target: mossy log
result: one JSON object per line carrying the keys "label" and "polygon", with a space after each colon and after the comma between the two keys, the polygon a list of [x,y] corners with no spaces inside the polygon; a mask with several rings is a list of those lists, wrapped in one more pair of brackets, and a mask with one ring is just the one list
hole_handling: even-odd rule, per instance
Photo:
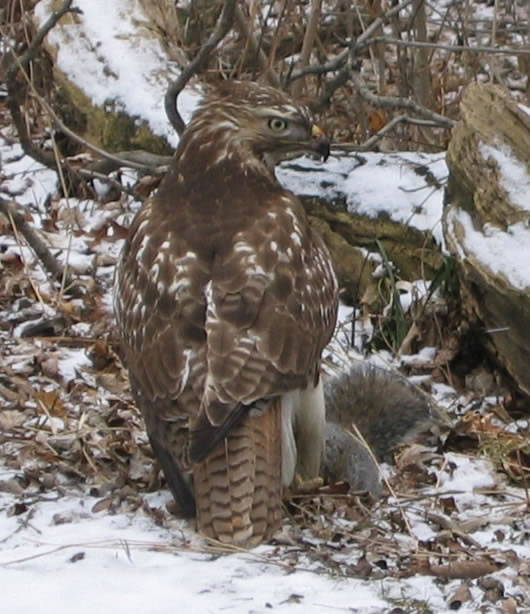
{"label": "mossy log", "polygon": [[446,205],[443,218],[443,230],[448,249],[457,258],[464,310],[470,318],[482,328],[484,345],[490,356],[512,376],[522,391],[530,394],[530,278],[529,269],[530,251],[530,196],[530,115],[498,86],[473,84],[466,90],[461,107],[461,120],[454,129],[447,156],[447,163],[450,171]]}
{"label": "mossy log", "polygon": [[[51,94],[55,110],[67,126],[84,139],[101,148],[111,152],[140,149],[160,155],[171,155],[174,149],[163,136],[154,133],[144,117],[127,115],[119,101],[110,97],[101,104],[95,104],[92,98],[60,69],[57,62],[57,57],[61,46],[67,46],[72,38],[80,37],[85,53],[92,55],[90,59],[91,63],[105,62],[105,58],[99,56],[97,46],[86,40],[82,31],[78,29],[82,17],[75,13],[69,13],[62,18],[53,31],[59,38],[46,37],[43,48],[51,60],[52,70],[48,76],[47,88],[54,90]],[[139,25],[137,34],[131,34],[131,46],[137,37],[154,38],[161,35],[151,23],[146,20],[141,31]],[[66,139],[64,152],[67,156],[76,152],[76,145]],[[103,70],[106,78],[117,78],[110,67],[105,64]],[[168,83],[173,77],[168,70],[167,79]],[[42,24],[36,21],[34,25],[38,29]],[[56,9],[56,1],[49,8]],[[164,70],[156,67],[157,74]],[[49,87],[52,82],[54,87]]]}

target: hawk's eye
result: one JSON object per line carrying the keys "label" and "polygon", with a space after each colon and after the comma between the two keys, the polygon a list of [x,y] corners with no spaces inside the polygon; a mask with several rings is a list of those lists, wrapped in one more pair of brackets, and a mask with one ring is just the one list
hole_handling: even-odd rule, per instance
{"label": "hawk's eye", "polygon": [[275,118],[271,118],[268,123],[269,127],[273,132],[278,133],[284,131],[287,127],[287,123],[288,122],[283,119],[276,117]]}

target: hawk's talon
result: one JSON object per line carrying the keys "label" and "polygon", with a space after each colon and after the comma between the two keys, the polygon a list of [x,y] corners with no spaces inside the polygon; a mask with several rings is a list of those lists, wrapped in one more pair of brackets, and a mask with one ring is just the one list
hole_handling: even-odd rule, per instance
{"label": "hawk's talon", "polygon": [[322,477],[318,476],[304,480],[301,476],[297,473],[291,486],[292,492],[300,494],[305,494],[313,492],[323,487],[324,481]]}

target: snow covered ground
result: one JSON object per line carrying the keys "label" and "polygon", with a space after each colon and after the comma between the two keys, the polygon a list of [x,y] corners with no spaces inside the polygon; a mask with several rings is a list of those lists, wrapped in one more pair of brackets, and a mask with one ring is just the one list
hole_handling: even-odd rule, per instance
{"label": "snow covered ground", "polygon": [[[167,613],[175,611],[254,613],[267,611],[325,613],[334,611],[377,613],[392,604],[424,604],[433,612],[451,612],[447,599],[461,584],[460,579],[440,584],[427,573],[400,579],[387,577],[383,571],[373,571],[369,579],[359,579],[356,567],[363,556],[371,557],[365,549],[316,538],[306,531],[305,546],[311,552],[305,553],[300,540],[288,545],[288,527],[283,545],[262,546],[251,551],[229,553],[213,544],[207,544],[198,539],[185,521],[172,520],[169,527],[159,527],[143,512],[111,514],[92,510],[94,498],[84,494],[58,492],[23,503],[16,497],[4,494],[0,498],[0,576],[4,612],[35,611],[54,614],[75,610],[81,614],[97,611]],[[476,528],[468,538],[479,542],[496,562],[519,564],[530,556],[530,546],[511,540],[509,532],[501,541],[498,535],[506,530],[507,514],[517,500],[507,495],[506,504],[495,510],[474,489],[492,489],[497,484],[489,465],[454,457],[445,459],[457,466],[452,477],[445,475],[440,486],[441,492],[454,497],[459,509],[467,509],[468,524],[475,520]],[[395,535],[392,541],[405,557],[415,555],[415,538],[435,544],[437,537],[425,514],[406,504],[404,512],[413,529],[411,535]],[[527,599],[526,588],[513,582],[513,570],[494,574],[504,585],[508,594]],[[478,611],[479,601],[473,601],[458,610],[467,613]],[[165,497],[161,495],[151,495],[146,498],[152,506],[160,505]],[[322,562],[326,557],[335,558],[335,563],[328,568]],[[27,505],[27,511],[12,509],[17,505]],[[480,590],[472,589],[474,598],[479,599]],[[358,530],[350,522],[352,535]]]}

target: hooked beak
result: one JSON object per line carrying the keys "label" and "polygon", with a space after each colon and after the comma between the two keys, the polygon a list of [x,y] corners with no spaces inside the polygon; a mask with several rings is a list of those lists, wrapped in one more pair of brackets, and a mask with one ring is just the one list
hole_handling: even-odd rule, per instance
{"label": "hooked beak", "polygon": [[329,140],[321,128],[317,125],[313,123],[312,130],[312,135],[313,139],[312,150],[320,156],[321,156],[324,162],[327,160],[330,154],[330,142]]}

